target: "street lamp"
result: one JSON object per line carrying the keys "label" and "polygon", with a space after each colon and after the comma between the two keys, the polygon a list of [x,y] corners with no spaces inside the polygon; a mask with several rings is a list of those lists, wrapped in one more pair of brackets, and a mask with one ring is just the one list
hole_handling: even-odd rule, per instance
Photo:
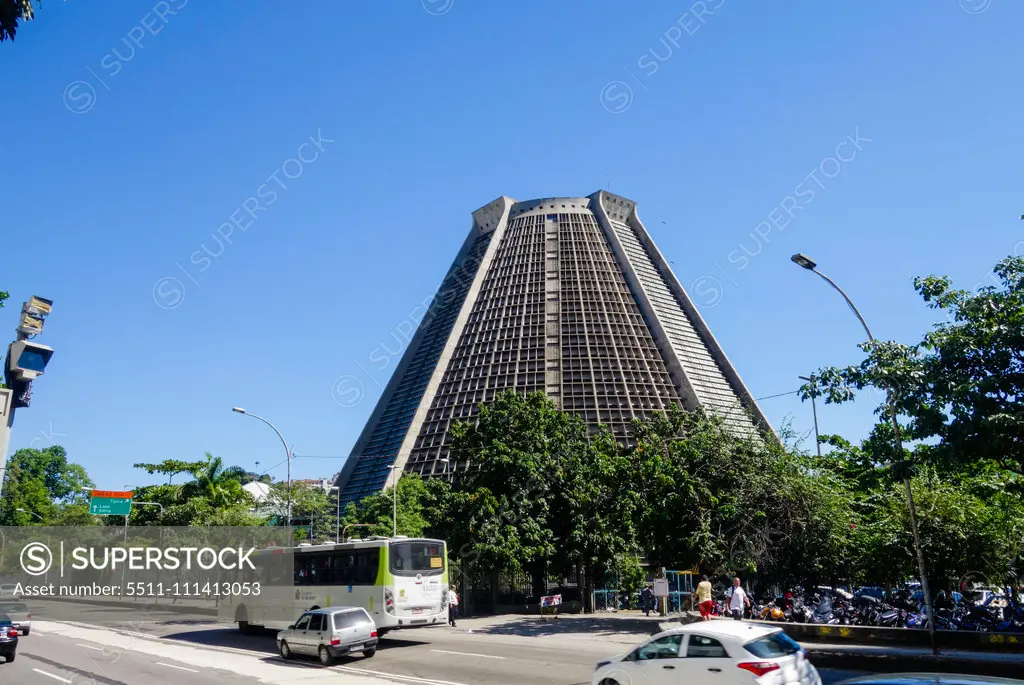
{"label": "street lamp", "polygon": [[[935,641],[934,615],[926,576],[924,556],[921,547],[916,510],[909,477],[904,475],[905,492],[912,530],[922,589],[927,615],[927,623],[933,652],[937,652]],[[840,293],[863,327],[869,342],[874,343],[876,340],[858,309],[844,291],[829,277],[817,270],[817,264],[804,254],[798,253],[791,257],[792,261],[803,268],[816,274],[832,286],[836,291]],[[897,413],[891,390],[886,388],[887,395],[886,400],[894,433],[894,442],[898,458],[902,458],[903,450],[900,427],[897,417]]]}
{"label": "street lamp", "polygon": [[816,377],[813,375],[809,377],[799,376],[799,379],[807,381],[812,385],[812,392],[811,396],[815,435],[816,440],[817,454],[819,458],[822,456],[821,451],[821,446],[816,409],[817,381]]}
{"label": "street lamp", "polygon": [[336,530],[336,543],[340,543],[340,516],[341,494],[341,490],[339,486],[336,485],[331,487],[329,491],[337,491],[337,507]]}
{"label": "street lamp", "polygon": [[[43,517],[36,513],[22,508],[16,508],[15,511],[28,514],[37,518],[43,523],[45,523]],[[47,548],[50,548],[50,535],[48,530],[47,537]],[[44,582],[48,582],[48,568],[44,578]]]}
{"label": "street lamp", "polygon": [[34,512],[21,508],[16,508],[16,511],[19,512],[28,514],[37,518],[42,522],[46,522],[45,521],[42,516]]}
{"label": "street lamp", "polygon": [[392,465],[387,467],[395,476],[393,488],[393,537],[397,537],[397,489],[399,476],[398,476],[397,471],[402,468],[396,465]]}
{"label": "street lamp", "polygon": [[291,527],[291,462],[293,457],[292,450],[279,430],[271,422],[264,418],[248,412],[243,408],[239,407],[232,407],[233,412],[248,416],[258,420],[269,426],[277,435],[280,439],[286,450],[287,467],[287,526]]}

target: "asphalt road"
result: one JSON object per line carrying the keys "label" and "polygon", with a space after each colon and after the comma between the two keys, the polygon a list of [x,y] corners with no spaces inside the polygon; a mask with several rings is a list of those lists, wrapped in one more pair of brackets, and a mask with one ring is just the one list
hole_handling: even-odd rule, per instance
{"label": "asphalt road", "polygon": [[[644,636],[625,633],[594,634],[584,621],[539,623],[534,617],[499,623],[470,620],[460,621],[458,628],[438,627],[391,633],[382,640],[375,657],[352,656],[326,671],[312,660],[285,662],[277,655],[274,634],[244,635],[231,626],[219,625],[207,616],[178,615],[51,602],[32,601],[33,632],[22,639],[15,663],[0,666],[0,682],[79,685],[151,685],[187,682],[191,685],[264,682],[290,685],[345,674],[347,682],[395,682],[422,685],[520,685],[527,673],[531,682],[541,685],[574,685],[589,682],[595,663],[640,641]],[[821,671],[826,685],[862,672]]]}

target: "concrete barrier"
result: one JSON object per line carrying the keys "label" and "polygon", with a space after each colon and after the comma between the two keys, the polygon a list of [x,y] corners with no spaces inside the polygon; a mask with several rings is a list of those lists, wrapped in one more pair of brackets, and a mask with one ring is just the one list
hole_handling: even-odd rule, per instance
{"label": "concrete barrier", "polygon": [[[881,645],[931,647],[928,630],[867,626],[850,626],[762,622],[768,625],[781,626],[792,637],[798,641],[864,645]],[[941,649],[1024,653],[1024,634],[964,631],[937,630],[935,634],[936,646]]]}

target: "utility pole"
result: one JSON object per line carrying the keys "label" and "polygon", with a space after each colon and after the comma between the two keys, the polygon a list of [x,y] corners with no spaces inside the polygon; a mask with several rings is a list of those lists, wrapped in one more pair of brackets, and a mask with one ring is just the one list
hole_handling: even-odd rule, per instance
{"label": "utility pole", "polygon": [[814,423],[814,428],[816,441],[817,455],[820,459],[822,455],[821,450],[821,443],[819,433],[818,421],[816,409],[817,383],[817,379],[813,374],[809,377],[799,376],[800,379],[807,381],[811,384],[811,394],[812,408]]}
{"label": "utility pole", "polygon": [[9,345],[4,363],[4,377],[7,389],[0,389],[0,498],[2,493],[15,409],[30,406],[33,381],[44,373],[45,368],[53,354],[52,348],[30,341],[42,332],[46,317],[51,313],[53,301],[33,295],[23,306],[16,334],[16,340]]}

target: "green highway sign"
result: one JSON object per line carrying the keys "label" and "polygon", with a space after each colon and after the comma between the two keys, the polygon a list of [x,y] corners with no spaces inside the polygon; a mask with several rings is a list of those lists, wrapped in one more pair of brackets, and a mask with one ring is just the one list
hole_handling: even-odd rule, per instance
{"label": "green highway sign", "polygon": [[125,492],[103,491],[95,490],[91,492],[90,509],[90,514],[99,515],[110,515],[129,516],[131,509],[131,504],[133,496],[133,492]]}

